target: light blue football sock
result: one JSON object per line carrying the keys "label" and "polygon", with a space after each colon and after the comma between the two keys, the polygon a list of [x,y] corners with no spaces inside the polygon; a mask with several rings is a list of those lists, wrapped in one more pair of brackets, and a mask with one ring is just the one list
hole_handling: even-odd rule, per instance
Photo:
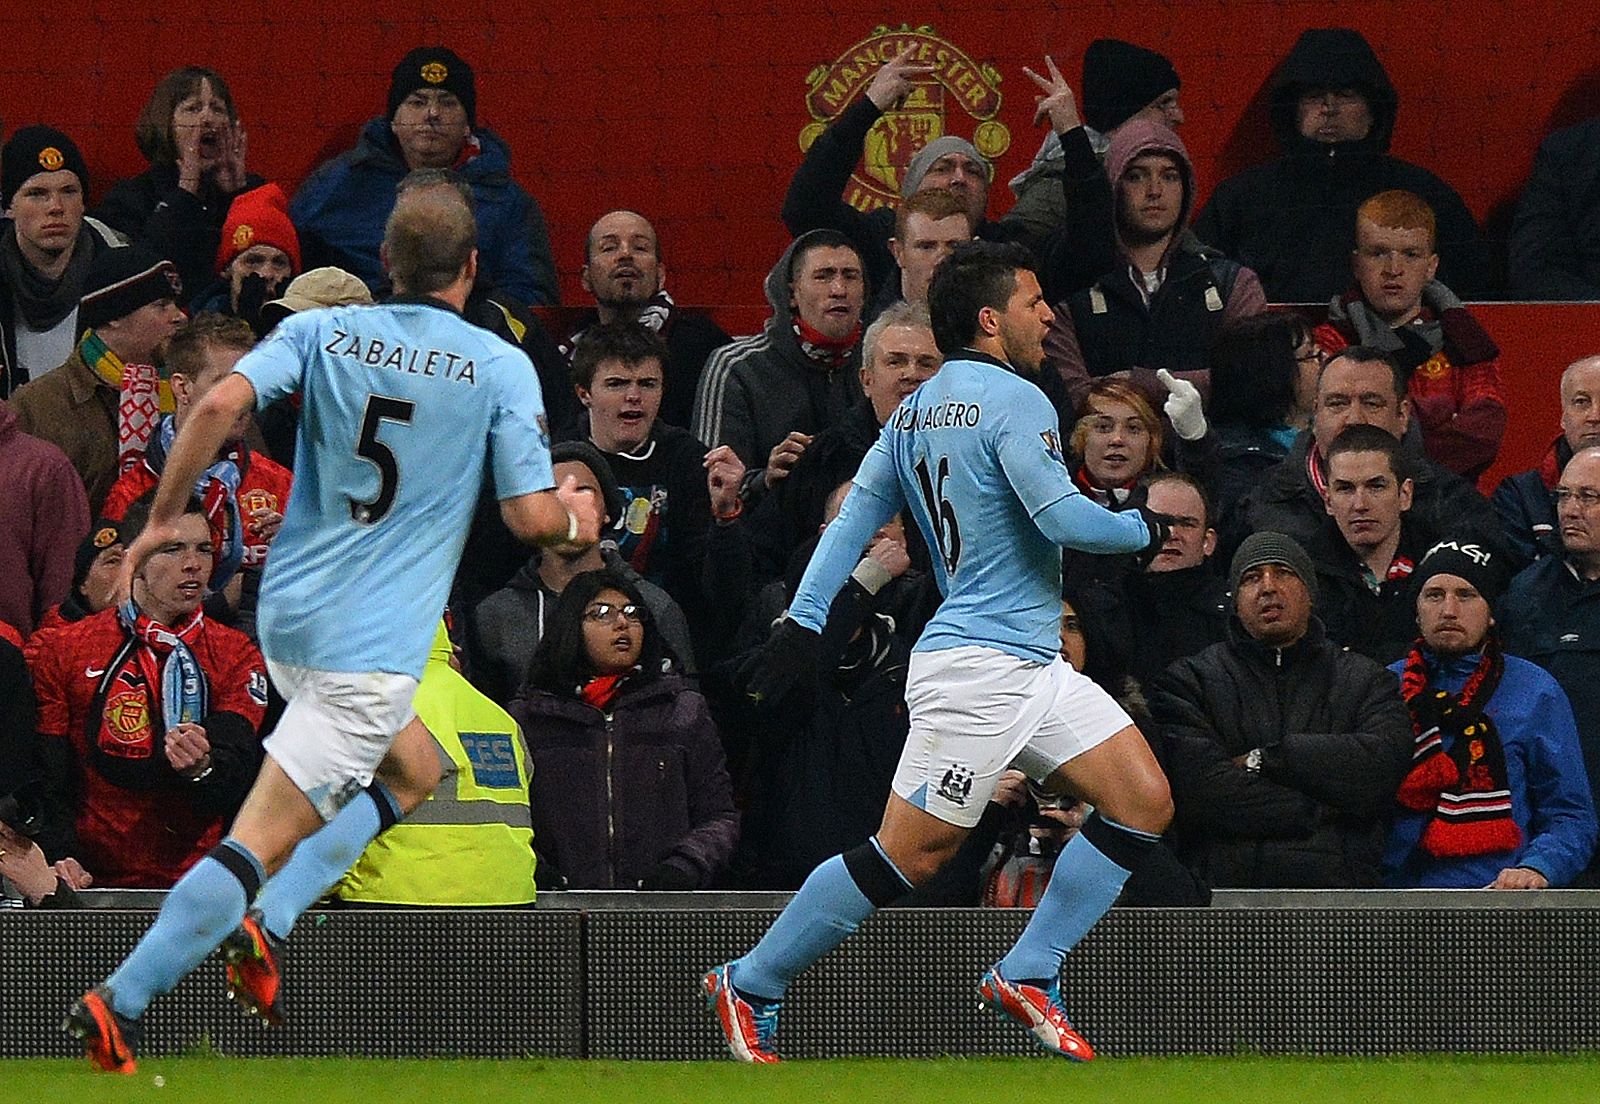
{"label": "light blue football sock", "polygon": [[[1065,957],[1113,904],[1136,863],[1160,838],[1107,820],[1096,812],[1060,853],[1044,894],[1014,946],[999,963],[1000,976],[1012,981],[1053,981],[1058,978]],[[1115,854],[1126,866],[1114,860],[1108,852]]]}
{"label": "light blue football sock", "polygon": [[170,992],[179,981],[203,961],[242,920],[251,895],[261,884],[263,865],[241,844],[228,838],[190,869],[169,892],[153,925],[107,982],[113,993],[113,1009],[123,1017],[139,1018],[154,997]]}
{"label": "light blue football sock", "polygon": [[769,1002],[781,1000],[793,978],[853,933],[876,909],[909,891],[911,886],[873,839],[850,852],[826,860],[811,873],[791,901],[753,949],[734,963],[733,984],[742,994]]}
{"label": "light blue football sock", "polygon": [[[385,827],[401,818],[397,801],[383,783],[374,781],[367,789],[357,794],[333,819],[298,845],[286,863],[263,887],[255,902],[269,933],[286,940],[298,918],[328,891],[357,861],[367,846]],[[386,803],[387,809],[380,808],[379,801]]]}

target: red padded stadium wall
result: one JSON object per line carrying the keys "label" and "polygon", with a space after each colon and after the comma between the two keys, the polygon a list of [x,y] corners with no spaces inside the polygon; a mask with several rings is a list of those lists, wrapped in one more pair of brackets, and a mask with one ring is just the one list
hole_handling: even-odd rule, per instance
{"label": "red padded stadium wall", "polygon": [[[1478,217],[1502,233],[1538,142],[1551,129],[1600,111],[1600,7],[1591,0],[1097,0],[1057,3],[967,0],[874,6],[823,0],[803,4],[664,0],[641,4],[379,0],[90,0],[68,4],[8,3],[0,7],[0,115],[8,130],[38,120],[61,126],[80,140],[100,194],[111,180],[143,169],[131,132],[139,108],[162,73],[186,62],[217,68],[230,81],[250,138],[250,167],[293,188],[317,162],[351,145],[362,122],[383,110],[390,68],[409,47],[426,42],[448,43],[475,65],[481,121],[510,139],[515,173],[545,209],[567,299],[582,301],[576,278],[584,231],[598,212],[627,205],[648,213],[661,229],[674,292],[686,302],[759,305],[762,275],[786,238],[776,214],[808,123],[808,75],[848,55],[880,25],[922,27],[972,65],[952,65],[943,97],[945,129],[970,136],[977,121],[959,105],[974,100],[1009,132],[1009,148],[999,156],[994,214],[1010,202],[1003,182],[1026,165],[1039,141],[1031,122],[1034,90],[1020,70],[1052,52],[1076,87],[1083,47],[1095,37],[1114,34],[1171,55],[1183,77],[1184,135],[1204,183],[1271,155],[1263,88],[1274,66],[1306,26],[1358,27],[1376,47],[1401,95],[1394,150],[1454,183]],[[1559,362],[1536,345],[1507,365],[1518,376]],[[1539,414],[1519,434],[1543,438],[1549,418]],[[975,82],[970,71],[991,65],[1000,79]],[[1509,346],[1513,334],[1496,320],[1496,335]]]}

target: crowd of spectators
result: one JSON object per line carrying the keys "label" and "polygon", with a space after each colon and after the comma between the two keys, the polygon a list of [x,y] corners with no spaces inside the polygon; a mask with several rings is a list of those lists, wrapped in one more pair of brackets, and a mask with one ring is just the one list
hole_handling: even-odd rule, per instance
{"label": "crowd of spectators", "polygon": [[[70,135],[41,124],[14,130],[0,155],[0,790],[16,823],[0,824],[0,874],[14,899],[59,907],[85,886],[167,887],[220,837],[255,772],[281,702],[252,639],[256,591],[294,485],[298,406],[287,400],[241,422],[195,489],[180,540],[156,553],[119,606],[112,583],[187,412],[289,313],[394,295],[378,245],[398,192],[453,188],[474,207],[481,263],[465,316],[521,349],[541,381],[556,471],[603,504],[600,546],[520,547],[485,490],[416,705],[447,765],[433,798],[375,843],[333,895],[355,903],[523,905],[541,888],[794,888],[812,867],[874,831],[906,733],[909,651],[940,600],[926,539],[906,517],[876,533],[831,609],[818,672],[775,700],[750,701],[738,670],[773,627],[881,426],[943,360],[925,308],[930,276],[954,245],[977,236],[1030,247],[1054,318],[1038,383],[1060,413],[1058,449],[1080,492],[1112,511],[1149,507],[1172,519],[1171,538],[1152,560],[1067,552],[1061,654],[1117,697],[1137,720],[1172,783],[1175,824],[1124,899],[1143,904],[1201,904],[1213,887],[1600,887],[1595,806],[1600,758],[1600,356],[1542,366],[1562,403],[1559,430],[1536,468],[1481,486],[1502,447],[1508,418],[1497,344],[1466,302],[1490,292],[1600,302],[1600,119],[1546,139],[1515,221],[1506,284],[1469,212],[1449,183],[1388,153],[1399,99],[1375,52],[1355,30],[1306,31],[1277,70],[1268,104],[1282,156],[1218,183],[1206,205],[1181,138],[1180,74],[1159,52],[1107,38],[1088,47],[1078,93],[1050,60],[1032,79],[1045,138],[999,219],[990,160],[959,135],[929,141],[901,174],[899,208],[862,213],[841,198],[872,128],[926,72],[908,52],[889,60],[804,155],[777,206],[793,238],[766,275],[767,323],[735,340],[668,292],[666,250],[646,212],[609,210],[584,233],[580,281],[593,306],[558,336],[529,308],[557,302],[556,265],[539,203],[515,181],[508,144],[477,121],[474,69],[444,46],[419,46],[395,65],[383,113],[295,190],[251,173],[242,113],[221,73],[187,66],[162,79],[135,125],[147,171],[112,185],[91,216],[86,163]],[[1030,790],[1020,775],[1005,779],[968,846],[907,904],[1030,904],[1086,810]],[[1267,303],[1326,304],[1314,316]]]}

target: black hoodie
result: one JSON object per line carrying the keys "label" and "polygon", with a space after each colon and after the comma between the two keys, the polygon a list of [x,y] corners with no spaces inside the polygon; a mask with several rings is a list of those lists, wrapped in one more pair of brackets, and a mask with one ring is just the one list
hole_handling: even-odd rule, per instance
{"label": "black hoodie", "polygon": [[[1458,194],[1433,172],[1388,155],[1399,100],[1378,56],[1358,32],[1340,27],[1304,31],[1275,75],[1271,95],[1271,119],[1283,156],[1235,175],[1219,184],[1193,227],[1198,237],[1258,273],[1271,302],[1324,303],[1350,286],[1357,208],[1368,198],[1385,190],[1402,189],[1416,193],[1434,209],[1438,225],[1439,278],[1464,298],[1483,298],[1499,286],[1475,221]],[[1366,138],[1342,143],[1319,143],[1299,135],[1296,106],[1302,92],[1319,88],[1357,88],[1366,95],[1374,121]]]}

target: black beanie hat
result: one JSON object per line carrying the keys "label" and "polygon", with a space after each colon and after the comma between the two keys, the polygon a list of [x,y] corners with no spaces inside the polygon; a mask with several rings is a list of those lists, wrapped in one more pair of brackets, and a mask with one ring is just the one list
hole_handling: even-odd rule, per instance
{"label": "black beanie hat", "polygon": [[87,574],[95,559],[108,548],[119,543],[126,543],[122,531],[122,522],[98,517],[77,548],[75,554],[72,586],[74,590],[81,590]]}
{"label": "black beanie hat", "polygon": [[1289,536],[1274,531],[1260,531],[1249,536],[1241,544],[1230,563],[1229,588],[1237,601],[1241,577],[1252,568],[1271,564],[1287,567],[1303,582],[1313,603],[1318,600],[1318,587],[1315,569],[1311,560],[1299,543]]}
{"label": "black beanie hat", "polygon": [[16,193],[29,178],[39,173],[65,170],[73,172],[78,178],[86,200],[89,186],[89,175],[87,166],[76,144],[64,133],[48,126],[34,125],[16,131],[0,151],[0,210],[9,208]]}
{"label": "black beanie hat", "polygon": [[1084,54],[1082,85],[1083,112],[1085,121],[1094,130],[1105,133],[1119,126],[1165,93],[1180,87],[1180,79],[1171,61],[1160,53],[1118,39],[1102,38],[1091,43]]}
{"label": "black beanie hat", "polygon": [[569,441],[553,445],[551,449],[552,466],[559,463],[575,461],[587,465],[600,485],[609,522],[602,522],[602,536],[607,526],[620,523],[626,506],[612,469],[604,454],[594,445],[587,441]]}
{"label": "black beanie hat", "polygon": [[451,92],[459,99],[466,112],[469,125],[476,125],[475,75],[470,65],[452,51],[442,46],[416,47],[405,55],[393,70],[388,96],[387,116],[392,119],[399,105],[413,92],[419,89],[434,88]]}
{"label": "black beanie hat", "polygon": [[1498,599],[1506,583],[1502,555],[1473,540],[1447,539],[1436,544],[1426,552],[1413,575],[1414,594],[1420,595],[1429,578],[1442,574],[1458,576],[1472,585],[1486,601],[1492,604]]}
{"label": "black beanie hat", "polygon": [[136,243],[128,246],[105,250],[93,259],[88,271],[80,304],[78,324],[80,328],[94,328],[124,317],[145,306],[163,299],[181,299],[182,282],[176,267],[142,244]]}

